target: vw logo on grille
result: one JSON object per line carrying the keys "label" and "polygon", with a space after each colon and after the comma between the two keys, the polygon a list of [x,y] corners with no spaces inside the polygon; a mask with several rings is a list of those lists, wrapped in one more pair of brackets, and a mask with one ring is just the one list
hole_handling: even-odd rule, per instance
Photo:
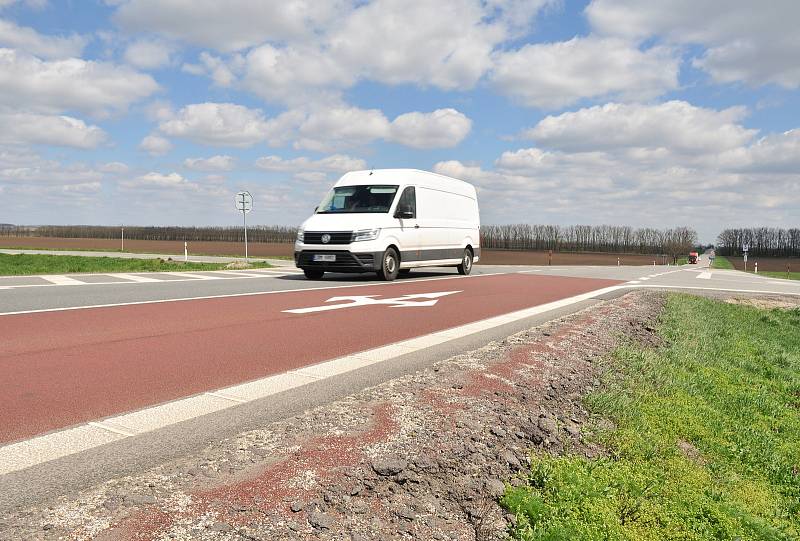
{"label": "vw logo on grille", "polygon": [[330,235],[326,233],[321,236],[321,242],[324,244],[330,243],[331,237]]}

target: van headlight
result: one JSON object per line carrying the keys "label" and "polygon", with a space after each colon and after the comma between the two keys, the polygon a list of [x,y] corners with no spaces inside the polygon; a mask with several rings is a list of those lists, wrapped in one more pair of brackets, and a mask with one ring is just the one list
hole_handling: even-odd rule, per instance
{"label": "van headlight", "polygon": [[297,242],[303,243],[304,241],[304,230],[303,228],[299,228],[297,231]]}
{"label": "van headlight", "polygon": [[369,241],[374,240],[378,238],[380,231],[380,227],[375,229],[359,230],[354,233],[353,238],[353,242],[362,241]]}

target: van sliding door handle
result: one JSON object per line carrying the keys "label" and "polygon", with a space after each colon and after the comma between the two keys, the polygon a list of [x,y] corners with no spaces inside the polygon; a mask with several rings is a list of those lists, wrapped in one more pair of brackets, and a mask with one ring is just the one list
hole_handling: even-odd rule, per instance
{"label": "van sliding door handle", "polygon": [[418,224],[414,226],[415,229],[419,229],[420,226]]}

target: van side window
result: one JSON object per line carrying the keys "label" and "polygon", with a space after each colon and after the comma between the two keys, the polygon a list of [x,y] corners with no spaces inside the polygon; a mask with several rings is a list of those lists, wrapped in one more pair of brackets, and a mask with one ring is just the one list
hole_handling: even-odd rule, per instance
{"label": "van side window", "polygon": [[402,211],[410,211],[412,214],[412,218],[416,218],[416,205],[415,188],[412,186],[410,186],[405,188],[398,203],[397,210],[398,213]]}

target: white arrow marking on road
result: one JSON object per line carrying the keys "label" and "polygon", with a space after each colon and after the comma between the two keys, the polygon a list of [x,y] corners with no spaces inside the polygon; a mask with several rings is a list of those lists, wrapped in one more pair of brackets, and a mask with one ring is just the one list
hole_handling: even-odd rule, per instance
{"label": "white arrow marking on road", "polygon": [[328,299],[325,303],[347,301],[351,302],[337,304],[286,310],[282,312],[299,314],[317,312],[362,306],[381,305],[388,305],[391,307],[430,307],[437,303],[439,298],[461,292],[463,291],[448,291],[446,292],[441,292],[417,294],[411,294],[393,298],[377,299],[378,295],[350,296],[339,296]]}

